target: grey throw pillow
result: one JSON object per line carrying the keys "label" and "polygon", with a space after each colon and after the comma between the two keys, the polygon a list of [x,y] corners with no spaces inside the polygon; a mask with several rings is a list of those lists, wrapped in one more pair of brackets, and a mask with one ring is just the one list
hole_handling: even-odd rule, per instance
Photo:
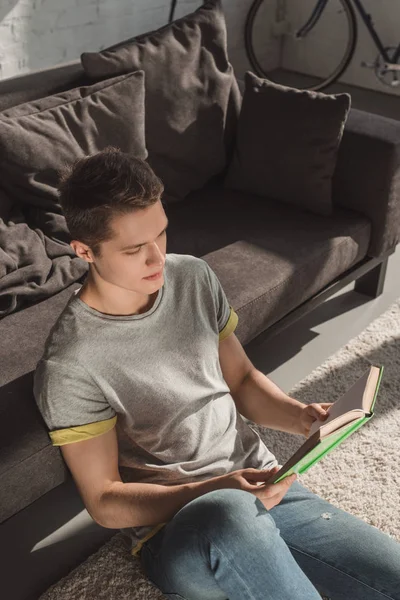
{"label": "grey throw pillow", "polygon": [[143,70],[88,86],[74,89],[17,106],[0,113],[0,169],[1,185],[12,200],[62,214],[58,202],[58,173],[64,166],[84,156],[95,153],[111,145],[142,159],[147,159],[144,134],[144,75]]}
{"label": "grey throw pillow", "polygon": [[0,113],[0,186],[5,189],[7,196],[0,188],[0,247],[1,251],[0,278],[0,318],[31,304],[41,301],[61,291],[87,273],[88,264],[76,255],[70,245],[71,238],[58,198],[58,172],[64,165],[84,156],[97,152],[111,145],[142,159],[147,157],[144,135],[144,72],[137,72],[93,85],[74,89],[17,106]]}
{"label": "grey throw pillow", "polygon": [[225,187],[253,193],[289,203],[318,214],[328,216],[332,214],[332,179],[336,165],[338,150],[351,103],[351,97],[346,93],[331,95],[282,86],[260,78],[248,71],[245,76],[245,89],[239,122],[235,153],[224,183]]}
{"label": "grey throw pillow", "polygon": [[86,73],[90,78],[98,79],[138,69],[145,70],[145,122],[146,144],[149,154],[148,161],[165,186],[165,201],[181,200],[191,191],[200,188],[215,175],[221,173],[229,163],[227,152],[233,152],[234,138],[240,108],[241,96],[227,53],[226,25],[220,0],[210,0],[194,12],[157,30],[141,35],[99,52],[86,52],[81,55],[81,62]]}

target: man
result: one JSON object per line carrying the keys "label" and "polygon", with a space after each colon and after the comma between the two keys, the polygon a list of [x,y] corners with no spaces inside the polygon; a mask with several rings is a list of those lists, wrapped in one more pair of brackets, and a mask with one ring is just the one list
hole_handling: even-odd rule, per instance
{"label": "man", "polygon": [[[139,556],[149,577],[168,597],[195,600],[254,599],[319,600],[317,588],[335,598],[357,599],[398,598],[400,551],[397,542],[358,519],[330,505],[289,477],[274,485],[267,480],[278,468],[278,461],[240,415],[268,427],[307,436],[314,419],[323,417],[330,403],[306,405],[288,396],[252,365],[234,333],[238,320],[215,274],[205,261],[189,255],[166,254],[167,217],[162,204],[163,186],[147,163],[110,148],[78,161],[60,178],[60,199],[76,255],[89,263],[89,271],[83,286],[71,298],[50,333],[43,356],[35,369],[34,396],[50,431],[53,444],[59,445],[89,513],[100,526],[123,529],[130,536],[133,554]],[[320,517],[329,510],[329,521]]]}

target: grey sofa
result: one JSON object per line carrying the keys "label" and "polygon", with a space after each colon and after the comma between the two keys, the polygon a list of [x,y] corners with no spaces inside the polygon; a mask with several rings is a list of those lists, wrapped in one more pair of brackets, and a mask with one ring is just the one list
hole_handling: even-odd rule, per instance
{"label": "grey sofa", "polygon": [[[344,132],[333,182],[334,215],[327,218],[266,198],[223,188],[224,171],[211,178],[203,188],[191,192],[183,201],[167,204],[166,211],[170,221],[167,251],[203,257],[216,272],[239,319],[236,333],[243,346],[255,338],[274,335],[353,280],[356,290],[373,298],[382,292],[388,258],[394,251],[400,237],[400,122],[351,109]],[[33,372],[42,353],[46,337],[71,295],[82,283],[86,273],[60,291],[42,300],[24,305],[0,320],[1,357],[0,390],[0,475],[1,479],[0,522],[4,521],[70,477],[59,449],[52,446],[44,423],[36,407],[32,391]],[[0,82],[0,111],[25,102],[91,83],[85,76],[80,61]],[[2,192],[0,180],[0,201],[8,201]]]}

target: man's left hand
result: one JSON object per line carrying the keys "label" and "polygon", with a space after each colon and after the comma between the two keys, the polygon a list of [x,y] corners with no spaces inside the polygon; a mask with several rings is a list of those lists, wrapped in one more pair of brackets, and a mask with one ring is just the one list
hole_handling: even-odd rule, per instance
{"label": "man's left hand", "polygon": [[329,408],[334,403],[312,403],[301,408],[300,413],[300,418],[298,423],[299,427],[299,433],[308,438],[310,431],[312,424],[317,420],[321,421],[321,424],[328,418],[329,414]]}

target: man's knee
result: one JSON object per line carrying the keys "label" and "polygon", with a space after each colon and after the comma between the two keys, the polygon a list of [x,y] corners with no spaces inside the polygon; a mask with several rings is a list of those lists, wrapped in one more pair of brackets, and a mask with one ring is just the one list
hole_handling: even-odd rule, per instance
{"label": "man's knee", "polygon": [[268,511],[257,497],[249,492],[237,489],[221,489],[210,492],[199,497],[189,503],[178,512],[174,517],[184,525],[197,528],[204,533],[207,531],[212,532],[216,530],[223,532],[226,528],[229,532],[242,529],[248,531],[258,527],[276,529],[275,523]]}

